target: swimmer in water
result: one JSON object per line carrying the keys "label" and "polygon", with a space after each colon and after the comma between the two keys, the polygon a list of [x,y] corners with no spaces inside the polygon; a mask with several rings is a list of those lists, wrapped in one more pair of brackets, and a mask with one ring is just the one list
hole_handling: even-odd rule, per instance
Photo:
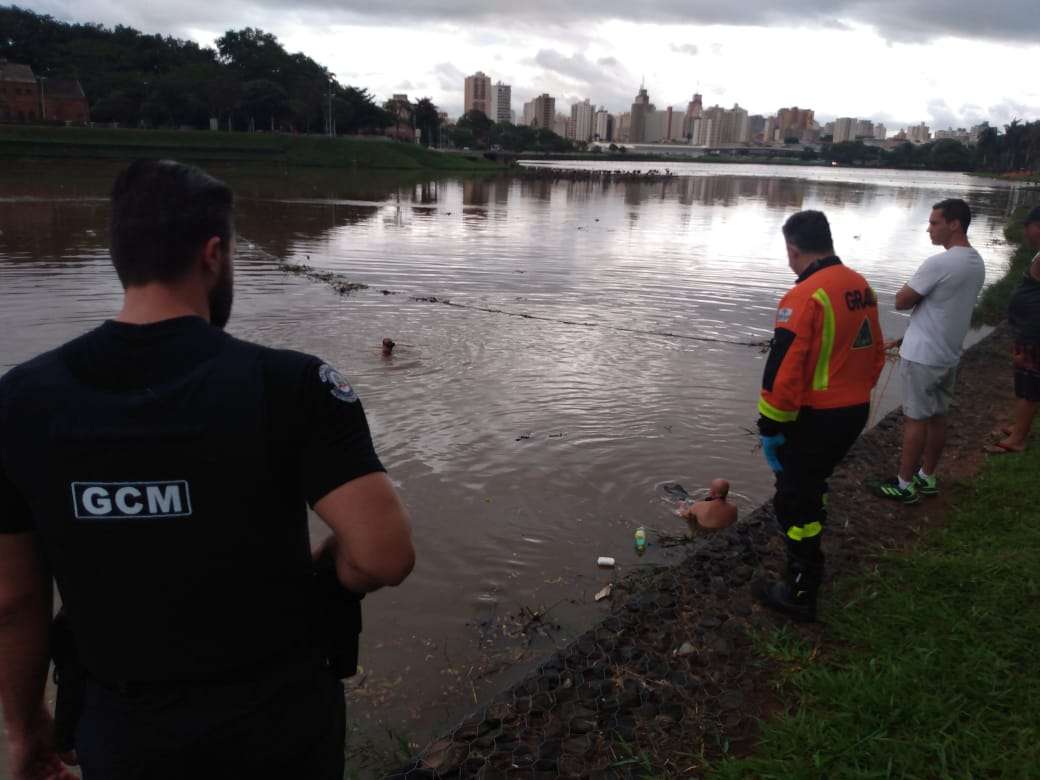
{"label": "swimmer in water", "polygon": [[385,357],[392,357],[393,350],[396,345],[392,339],[388,338],[384,338],[382,341],[382,355]]}
{"label": "swimmer in water", "polygon": [[716,479],[711,482],[708,495],[705,499],[689,504],[676,514],[690,521],[695,521],[700,528],[712,530],[727,528],[737,520],[738,512],[737,507],[726,500],[730,487],[728,481],[723,479]]}

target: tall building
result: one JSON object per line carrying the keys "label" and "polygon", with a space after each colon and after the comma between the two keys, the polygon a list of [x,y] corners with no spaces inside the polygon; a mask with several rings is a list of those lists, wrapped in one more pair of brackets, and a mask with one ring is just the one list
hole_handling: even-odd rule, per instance
{"label": "tall building", "polygon": [[643,143],[647,137],[647,130],[646,126],[647,114],[655,109],[650,103],[647,91],[642,85],[631,107],[631,122],[629,136],[630,143]]}
{"label": "tall building", "polygon": [[624,112],[617,116],[615,124],[614,140],[619,143],[630,143],[631,131],[631,112]]}
{"label": "tall building", "polygon": [[550,128],[558,135],[565,138],[568,137],[568,125],[570,124],[569,117],[561,113],[559,113],[554,116],[552,124]]}
{"label": "tall building", "polygon": [[749,118],[749,140],[761,142],[764,138],[767,120],[763,115],[751,115]]}
{"label": "tall building", "polygon": [[587,97],[584,101],[574,104],[571,108],[571,119],[574,125],[574,134],[573,139],[580,142],[586,142],[591,140],[594,132],[594,118],[595,110]]}
{"label": "tall building", "polygon": [[601,108],[594,114],[594,124],[593,139],[601,141],[614,141],[614,118],[609,112]]}
{"label": "tall building", "polygon": [[688,103],[682,129],[684,138],[692,138],[692,123],[694,119],[700,117],[703,111],[702,98],[701,94],[695,93],[692,98],[692,100]]}
{"label": "tall building", "polygon": [[778,128],[778,119],[774,116],[766,117],[763,133],[763,142],[767,144],[772,144],[777,142],[777,137],[779,133]]}
{"label": "tall building", "polygon": [[667,140],[667,123],[668,115],[666,111],[659,111],[652,109],[643,114],[643,131],[641,143],[659,143]]}
{"label": "tall building", "polygon": [[700,117],[694,120],[695,136],[692,141],[693,145],[711,147],[720,146],[725,110],[717,105],[710,108],[703,110]]}
{"label": "tall building", "polygon": [[945,130],[937,130],[934,134],[934,139],[937,140],[947,139],[956,140],[966,145],[974,142],[971,132],[965,128],[959,128],[957,129],[949,128]]}
{"label": "tall building", "polygon": [[524,103],[523,107],[521,123],[527,126],[531,126],[534,124],[535,110],[535,100],[531,100]]}
{"label": "tall building", "polygon": [[525,122],[535,128],[553,129],[553,125],[555,117],[555,98],[545,93],[544,93],[525,105],[525,120],[527,119],[528,113],[528,106],[530,106],[530,121]]}
{"label": "tall building", "polygon": [[674,110],[670,105],[665,111],[667,118],[665,123],[666,127],[664,136],[664,140],[671,142],[684,140],[686,135],[686,115]]}
{"label": "tall building", "polygon": [[722,134],[722,143],[747,143],[749,139],[749,113],[738,104],[734,104],[733,108],[724,113],[724,126]]}
{"label": "tall building", "polygon": [[854,138],[871,139],[874,137],[874,126],[872,121],[863,119],[859,119],[857,122],[854,134]]}
{"label": "tall building", "polygon": [[465,78],[464,93],[464,113],[477,109],[489,117],[492,115],[491,105],[492,94],[490,77],[479,71],[474,74]]}
{"label": "tall building", "polygon": [[749,140],[750,128],[749,116],[746,110],[736,104],[728,110],[716,105],[703,111],[700,117],[695,118],[692,123],[692,134],[691,143],[696,146],[715,147],[723,145],[745,143]]}
{"label": "tall building", "polygon": [[857,119],[848,117],[840,117],[835,120],[833,135],[833,143],[842,143],[854,140],[854,135],[857,124]]}
{"label": "tall building", "polygon": [[495,123],[512,122],[511,97],[511,86],[500,81],[491,87],[491,102],[489,118]]}
{"label": "tall building", "polygon": [[887,134],[887,129],[885,125],[881,123],[876,123],[874,126],[874,136],[873,136],[875,140],[886,140]]}
{"label": "tall building", "polygon": [[926,143],[931,140],[931,134],[929,126],[922,122],[918,125],[912,127],[907,130],[907,136],[912,143],[919,144]]}
{"label": "tall building", "polygon": [[775,133],[780,134],[774,140],[782,142],[789,138],[800,138],[803,131],[811,127],[814,121],[814,111],[810,109],[801,109],[796,107],[782,108],[778,111],[776,118]]}

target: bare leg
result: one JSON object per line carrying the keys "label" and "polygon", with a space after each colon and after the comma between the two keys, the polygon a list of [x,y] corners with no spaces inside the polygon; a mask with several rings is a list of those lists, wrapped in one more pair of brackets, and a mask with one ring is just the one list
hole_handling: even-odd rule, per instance
{"label": "bare leg", "polygon": [[930,420],[914,420],[904,416],[904,426],[902,452],[899,473],[899,477],[905,481],[911,481],[922,456],[928,436]]}
{"label": "bare leg", "polygon": [[1023,399],[1017,399],[1015,407],[1015,420],[1010,434],[999,444],[1012,449],[1024,449],[1028,437],[1031,431],[1033,420],[1040,403]]}
{"label": "bare leg", "polygon": [[922,468],[924,472],[930,476],[935,474],[945,445],[946,437],[946,415],[937,415],[927,420],[927,436],[924,450]]}

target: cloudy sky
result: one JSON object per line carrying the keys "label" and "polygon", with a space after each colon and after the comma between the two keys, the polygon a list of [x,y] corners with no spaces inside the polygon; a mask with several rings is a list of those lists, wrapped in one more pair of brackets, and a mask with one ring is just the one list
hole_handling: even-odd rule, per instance
{"label": "cloudy sky", "polygon": [[720,0],[602,0],[593,4],[540,0],[292,0],[182,0],[172,3],[143,0],[29,0],[24,6],[62,19],[131,25],[145,32],[171,34],[209,45],[226,29],[254,26],[274,33],[289,50],[305,52],[334,71],[341,82],[367,87],[382,99],[397,91],[431,98],[451,115],[461,112],[464,75],[480,70],[513,86],[513,109],[542,91],[555,95],[558,108],[587,97],[613,111],[626,110],[643,79],[656,107],[685,106],[694,91],[704,94],[705,105],[738,103],[753,113],[769,114],[789,104],[815,108],[819,119],[850,115],[883,121],[892,129],[924,120],[935,128],[1040,118],[1040,9],[1037,0],[749,0],[733,4]]}

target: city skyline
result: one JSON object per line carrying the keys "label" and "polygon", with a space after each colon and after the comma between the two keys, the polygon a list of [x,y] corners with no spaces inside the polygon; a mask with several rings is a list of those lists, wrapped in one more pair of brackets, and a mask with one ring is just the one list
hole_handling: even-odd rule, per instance
{"label": "city skyline", "polygon": [[991,8],[950,1],[939,7],[931,0],[911,0],[894,9],[842,0],[826,0],[809,9],[793,2],[751,2],[736,8],[701,2],[651,1],[638,7],[609,0],[583,18],[580,9],[559,7],[537,0],[524,5],[459,1],[437,6],[407,0],[387,7],[302,0],[288,12],[277,0],[233,0],[225,5],[189,0],[175,6],[135,2],[115,6],[103,0],[36,0],[23,6],[68,21],[131,25],[149,33],[172,34],[209,45],[227,29],[254,26],[275,34],[290,51],[303,51],[331,69],[341,82],[369,88],[382,101],[397,93],[429,97],[452,117],[463,113],[462,79],[479,70],[512,87],[512,104],[519,120],[521,106],[543,92],[552,95],[563,110],[587,98],[617,115],[629,109],[636,84],[645,78],[658,106],[681,109],[695,91],[723,107],[738,103],[752,114],[767,115],[786,105],[813,106],[819,123],[850,116],[901,129],[924,122],[934,128],[969,127],[985,119],[996,125],[1040,116],[1040,87],[1031,76],[1040,52],[1040,20],[1031,3],[1015,0]]}
{"label": "city skyline", "polygon": [[[491,77],[480,71],[464,78],[464,113],[481,110],[494,122],[508,122],[551,129],[562,137],[581,143],[678,144],[707,148],[758,144],[783,145],[793,142],[805,145],[828,141],[835,143],[858,141],[892,148],[906,140],[919,145],[933,140],[950,139],[966,144],[975,143],[988,123],[984,121],[969,128],[931,128],[925,121],[903,127],[891,136],[884,123],[857,117],[839,117],[823,124],[816,122],[816,110],[806,107],[782,107],[769,115],[751,114],[737,103],[728,109],[717,104],[705,108],[701,93],[695,93],[684,109],[670,105],[659,110],[652,102],[645,83],[641,84],[628,112],[612,113],[587,98],[571,104],[569,113],[557,110],[556,98],[546,93],[524,104],[520,117],[511,107],[512,86],[498,82],[491,88]],[[491,94],[490,114],[484,110],[484,103],[475,97],[478,89]]]}

